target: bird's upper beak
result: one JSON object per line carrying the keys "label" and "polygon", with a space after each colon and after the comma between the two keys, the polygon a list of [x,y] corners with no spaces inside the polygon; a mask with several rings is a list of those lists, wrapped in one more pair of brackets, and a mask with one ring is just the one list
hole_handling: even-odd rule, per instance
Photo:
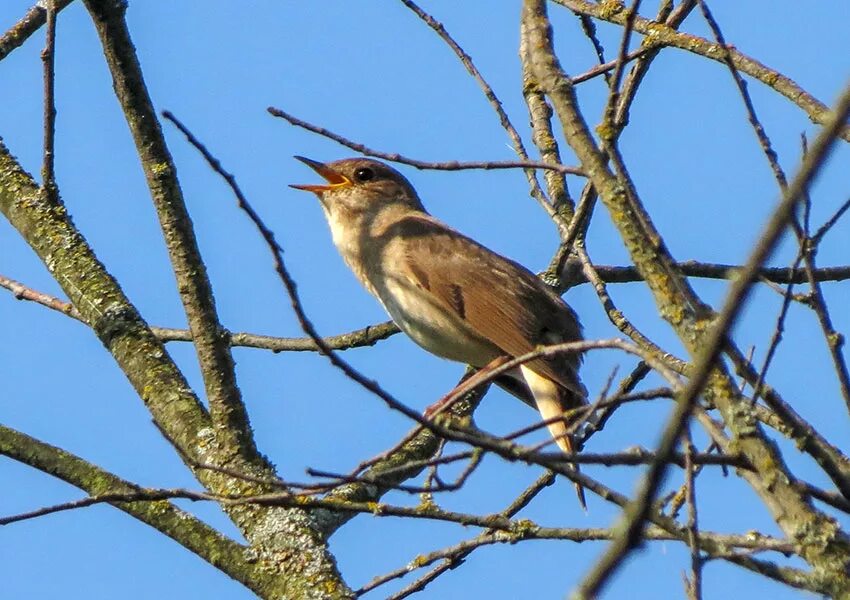
{"label": "bird's upper beak", "polygon": [[302,156],[295,156],[293,157],[309,166],[326,180],[329,184],[290,184],[290,187],[301,190],[310,191],[318,194],[352,184],[351,180],[329,167],[325,164]]}

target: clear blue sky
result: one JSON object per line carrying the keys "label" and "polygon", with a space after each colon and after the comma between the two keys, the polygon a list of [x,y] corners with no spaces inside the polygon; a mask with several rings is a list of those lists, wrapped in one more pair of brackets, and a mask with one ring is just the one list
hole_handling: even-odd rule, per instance
{"label": "clear blue sky", "polygon": [[[219,157],[278,236],[311,318],[323,334],[336,334],[386,319],[378,304],[362,290],[336,254],[315,198],[285,186],[316,179],[292,154],[332,161],[352,152],[269,116],[264,108],[274,105],[376,148],[433,160],[511,159],[509,141],[476,85],[444,44],[399,2],[156,2],[135,0],[128,9],[129,24],[156,108],[172,110]],[[741,263],[778,194],[727,72],[721,65],[671,49],[658,60],[644,83],[622,142],[623,153],[655,222],[676,258]],[[182,327],[185,322],[148,192],[92,26],[80,1],[59,15],[57,56],[57,176],[62,195],[79,228],[151,324]],[[93,334],[74,321],[0,291],[0,377],[4,383],[0,422],[67,449],[146,487],[198,486],[155,429],[139,399]],[[0,577],[7,598],[251,598],[250,593],[169,539],[105,505],[0,528]],[[313,354],[279,354],[236,348],[238,376],[260,447],[278,466],[283,478],[303,480],[305,466],[340,472],[394,444],[411,426]],[[226,328],[293,337],[300,332],[264,246],[220,180],[172,127],[164,125]],[[831,103],[850,74],[847,39],[850,5],[844,0],[809,3],[756,0],[743,3],[711,2],[728,41],[791,78],[824,102]],[[434,215],[536,271],[544,268],[557,244],[556,232],[541,209],[530,199],[522,172],[429,172],[403,168]],[[529,542],[477,551],[462,567],[431,585],[421,598],[562,598],[603,549],[603,544]],[[519,3],[442,1],[424,3],[475,59],[522,133],[527,133],[517,54]],[[333,537],[332,549],[348,582],[355,587],[422,554],[476,534],[452,525],[360,516]],[[850,440],[848,419],[833,381],[822,381],[827,356],[811,315],[796,307],[771,379],[804,415],[835,440]],[[0,63],[0,135],[31,173],[41,164],[41,33]],[[346,353],[346,359],[420,410],[451,388],[463,368],[429,356],[400,335],[371,348]],[[778,531],[748,487],[713,470],[698,478],[702,527],[722,532]],[[679,598],[688,554],[679,543],[658,543],[635,555],[609,588],[610,598]],[[489,458],[465,490],[439,500],[457,510],[499,511],[536,476],[537,471]],[[0,457],[0,516],[80,497],[81,492],[21,465]],[[755,81],[749,85],[758,111],[787,171],[798,163],[800,132],[816,132],[801,110]],[[588,447],[595,452],[654,445],[670,406],[660,404],[626,409]],[[618,513],[593,496],[588,517],[580,513],[568,484],[559,480],[523,515],[551,526],[607,526]],[[52,294],[61,291],[17,233],[4,220],[0,225],[0,273]],[[681,348],[640,285],[611,286],[616,302],[649,336],[682,356]],[[710,563],[704,572],[707,599],[734,590],[741,596],[798,597],[739,569]],[[570,13],[553,5],[557,44],[565,69],[576,74],[594,65],[594,53]],[[814,223],[819,223],[847,198],[848,147],[843,144],[815,188]],[[735,334],[741,345],[765,349],[778,309],[778,295],[761,288]],[[534,421],[535,414],[503,393],[490,394],[476,417],[479,427],[504,433]],[[628,257],[599,207],[587,242],[592,258],[600,264],[624,264]],[[593,339],[616,336],[588,285],[567,293]],[[615,364],[625,374],[634,362],[612,353],[589,356],[582,374],[591,393],[598,393]],[[850,331],[847,283],[826,285],[838,330]],[[821,248],[820,265],[847,263],[847,223]],[[637,469],[586,469],[622,492],[632,492]],[[579,88],[589,121],[596,124],[605,90],[600,79]],[[203,390],[190,346],[171,343],[169,349],[199,393]],[[0,31],[22,16],[31,1],[5,0],[0,8]],[[230,524],[212,505],[191,505],[190,509],[235,536]],[[709,302],[719,302],[727,283],[708,280],[695,285]],[[619,28],[598,25],[609,56],[616,54]],[[700,15],[694,12],[683,29],[708,36]],[[788,460],[805,474],[814,470],[791,451]],[[784,266],[792,257],[787,243],[773,263]],[[389,495],[388,502],[416,502],[402,495]]]}

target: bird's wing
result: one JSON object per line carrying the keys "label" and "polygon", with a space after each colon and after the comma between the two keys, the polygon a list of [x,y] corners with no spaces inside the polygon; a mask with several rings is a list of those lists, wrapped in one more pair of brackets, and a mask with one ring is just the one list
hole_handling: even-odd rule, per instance
{"label": "bird's wing", "polygon": [[[520,265],[491,251],[426,214],[404,216],[392,225],[392,237],[401,244],[405,272],[418,287],[432,296],[435,302],[445,307],[464,320],[478,333],[510,356],[518,356],[532,351],[539,345],[581,340],[581,327],[574,312],[535,275]],[[531,361],[528,365],[531,369],[557,382],[575,396],[575,403],[582,402],[587,393],[578,377],[578,368],[581,358],[576,352]],[[423,269],[420,265],[435,265],[436,268]]]}

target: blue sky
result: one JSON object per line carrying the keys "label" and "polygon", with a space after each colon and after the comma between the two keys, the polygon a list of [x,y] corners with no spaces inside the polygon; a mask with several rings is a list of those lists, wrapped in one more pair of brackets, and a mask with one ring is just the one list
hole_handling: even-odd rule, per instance
{"label": "blue sky", "polygon": [[[335,334],[385,320],[380,306],[361,289],[335,252],[316,199],[285,186],[316,179],[292,154],[327,160],[351,156],[351,151],[267,115],[270,104],[379,149],[431,160],[505,160],[513,158],[508,139],[476,85],[446,46],[399,2],[137,2],[127,11],[130,28],[156,107],[173,111],[224,163],[279,238],[309,314],[322,334]],[[724,67],[675,49],[659,57],[636,100],[621,147],[638,189],[674,256],[711,262],[742,263],[779,194]],[[74,221],[151,324],[183,327],[185,320],[147,189],[92,26],[80,1],[60,13],[57,46],[57,181]],[[141,485],[198,487],[153,426],[142,404],[94,335],[76,322],[0,291],[0,376],[5,383],[0,422],[71,451]],[[94,507],[0,528],[0,577],[9,598],[250,598],[252,594],[163,536],[110,507]],[[287,479],[303,480],[305,466],[340,472],[394,444],[411,425],[336,371],[321,356],[235,349],[238,375],[259,445]],[[288,337],[301,335],[265,247],[222,183],[171,126],[164,126],[226,328]],[[816,10],[803,2],[711,3],[728,42],[787,75],[826,104],[832,102],[850,75],[846,33],[850,7],[844,0],[824,0]],[[557,244],[556,230],[528,193],[521,171],[446,173],[403,168],[433,215],[534,270],[544,269]],[[479,550],[459,569],[440,578],[421,597],[563,598],[605,546],[597,543],[529,542]],[[425,4],[471,55],[528,141],[519,77],[517,3],[435,1]],[[850,427],[812,314],[795,306],[770,379],[798,409],[833,440],[850,440]],[[424,553],[476,534],[447,524],[359,516],[332,538],[331,547],[348,582],[355,587]],[[0,63],[0,135],[28,170],[37,174],[41,158],[41,33]],[[347,352],[344,357],[413,407],[421,409],[453,387],[463,368],[428,355],[400,335],[373,347]],[[720,532],[778,531],[761,505],[739,480],[710,470],[698,478],[702,527]],[[635,555],[609,587],[609,598],[680,597],[688,553],[680,543],[658,543]],[[449,508],[485,512],[501,510],[539,472],[490,457],[465,490],[440,499]],[[0,459],[0,516],[80,497],[79,491],[7,459]],[[792,173],[800,155],[800,132],[817,133],[801,110],[755,81],[750,84],[753,100],[786,170]],[[670,406],[659,404],[624,409],[588,447],[595,452],[654,445]],[[590,516],[581,515],[567,483],[559,480],[523,515],[551,526],[607,526],[618,516],[606,502],[590,497]],[[0,273],[48,293],[62,294],[43,266],[5,220],[0,223]],[[680,356],[684,353],[641,284],[611,286],[615,301],[644,333]],[[763,352],[774,324],[780,297],[760,287],[735,332],[740,344]],[[847,198],[847,143],[839,147],[814,189],[813,223],[820,224]],[[570,12],[550,7],[564,69],[575,74],[594,65],[594,53]],[[729,589],[782,599],[799,596],[738,569],[710,563],[705,572],[706,598]],[[502,434],[533,422],[534,412],[502,393],[490,394],[476,417],[479,427]],[[588,250],[598,264],[626,264],[627,255],[600,206],[589,233]],[[566,294],[593,339],[617,336],[588,285]],[[635,362],[610,352],[588,356],[582,375],[592,394],[598,393],[614,366],[626,373]],[[825,285],[837,330],[850,331],[847,283]],[[820,265],[847,264],[847,222],[823,243]],[[598,78],[581,86],[578,94],[591,124],[598,122],[606,88]],[[638,469],[586,469],[623,493],[632,491]],[[191,347],[174,343],[168,347],[197,391],[203,390]],[[239,535],[212,505],[193,504],[189,508],[229,534]],[[0,31],[22,16],[30,2],[6,0],[0,10]],[[698,293],[716,306],[728,283],[696,281]],[[609,57],[617,50],[619,28],[598,24]],[[789,463],[824,486],[807,460],[787,448]],[[697,11],[682,29],[710,36]],[[794,249],[786,242],[772,263],[786,266]],[[413,503],[417,500],[390,494],[387,501]]]}

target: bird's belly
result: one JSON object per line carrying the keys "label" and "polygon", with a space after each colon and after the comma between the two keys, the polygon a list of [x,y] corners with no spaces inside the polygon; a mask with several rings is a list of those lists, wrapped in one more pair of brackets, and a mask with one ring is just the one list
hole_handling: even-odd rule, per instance
{"label": "bird's belly", "polygon": [[411,284],[389,281],[385,287],[376,294],[395,323],[416,343],[430,352],[447,359],[482,367],[502,354],[498,348],[488,341],[475,334],[462,318],[434,301],[430,294]]}

